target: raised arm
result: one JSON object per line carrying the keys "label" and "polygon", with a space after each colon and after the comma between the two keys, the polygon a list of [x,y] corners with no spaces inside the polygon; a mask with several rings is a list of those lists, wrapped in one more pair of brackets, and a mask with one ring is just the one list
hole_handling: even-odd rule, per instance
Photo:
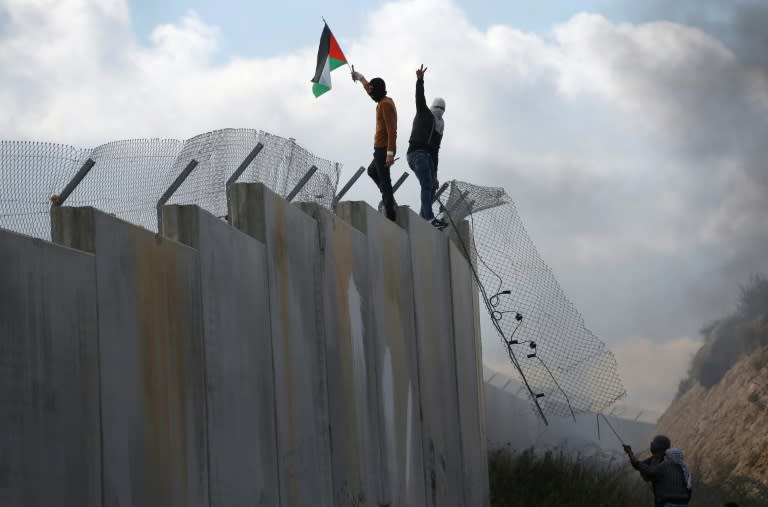
{"label": "raised arm", "polygon": [[651,464],[651,458],[643,461],[639,461],[633,452],[631,446],[624,444],[623,449],[627,454],[633,467],[640,472],[644,480],[651,481],[663,475],[663,471],[661,469],[661,464]]}
{"label": "raised arm", "polygon": [[366,79],[361,73],[354,70],[354,66],[352,66],[352,70],[351,75],[353,81],[357,81],[361,83],[365,91],[368,92],[369,84],[369,83]]}
{"label": "raised arm", "polygon": [[415,90],[415,98],[417,111],[422,112],[429,112],[425,97],[424,84],[424,75],[427,69],[422,64],[420,68],[416,70],[416,74],[417,78]]}

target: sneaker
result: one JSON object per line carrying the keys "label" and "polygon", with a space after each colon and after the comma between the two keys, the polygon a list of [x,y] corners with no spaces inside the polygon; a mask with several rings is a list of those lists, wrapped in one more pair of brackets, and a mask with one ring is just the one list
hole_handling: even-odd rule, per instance
{"label": "sneaker", "polygon": [[431,222],[431,225],[441,230],[447,227],[449,224],[443,220],[442,220],[438,218],[434,218]]}

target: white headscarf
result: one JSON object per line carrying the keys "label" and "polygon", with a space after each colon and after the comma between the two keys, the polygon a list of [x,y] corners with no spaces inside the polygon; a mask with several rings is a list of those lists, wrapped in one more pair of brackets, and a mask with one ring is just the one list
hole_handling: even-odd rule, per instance
{"label": "white headscarf", "polygon": [[445,109],[445,102],[443,98],[438,97],[433,100],[431,108],[435,121],[435,131],[442,135],[444,130],[444,121],[442,117]]}
{"label": "white headscarf", "polygon": [[692,478],[688,468],[685,464],[683,460],[683,451],[678,448],[671,448],[666,450],[665,454],[668,459],[681,467],[684,475],[686,486],[689,490],[692,488]]}

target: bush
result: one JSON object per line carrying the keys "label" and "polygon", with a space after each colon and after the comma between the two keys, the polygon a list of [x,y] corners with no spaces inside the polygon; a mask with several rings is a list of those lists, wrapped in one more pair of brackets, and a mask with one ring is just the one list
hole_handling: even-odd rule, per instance
{"label": "bush", "polygon": [[609,464],[586,458],[572,458],[562,452],[549,451],[540,456],[529,450],[514,455],[508,448],[489,452],[489,466],[491,501],[493,507],[533,506],[537,507],[558,506],[568,507],[605,506],[647,507],[653,500],[648,486],[624,460],[619,464]]}
{"label": "bush", "polygon": [[[702,328],[701,333],[706,341],[693,358],[688,377],[681,382],[678,388],[678,397],[683,394],[696,382],[707,388],[716,385],[730,368],[745,355],[761,347],[768,345],[768,279],[762,275],[754,275],[747,284],[741,287],[741,294],[737,309],[732,315],[713,322]],[[757,364],[765,364],[761,359]]]}

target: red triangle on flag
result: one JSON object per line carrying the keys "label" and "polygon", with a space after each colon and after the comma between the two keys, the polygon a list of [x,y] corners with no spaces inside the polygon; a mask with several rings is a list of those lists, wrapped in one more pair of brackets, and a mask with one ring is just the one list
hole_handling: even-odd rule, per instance
{"label": "red triangle on flag", "polygon": [[330,38],[329,51],[329,55],[330,57],[345,63],[347,62],[346,58],[343,53],[335,38],[332,34]]}

